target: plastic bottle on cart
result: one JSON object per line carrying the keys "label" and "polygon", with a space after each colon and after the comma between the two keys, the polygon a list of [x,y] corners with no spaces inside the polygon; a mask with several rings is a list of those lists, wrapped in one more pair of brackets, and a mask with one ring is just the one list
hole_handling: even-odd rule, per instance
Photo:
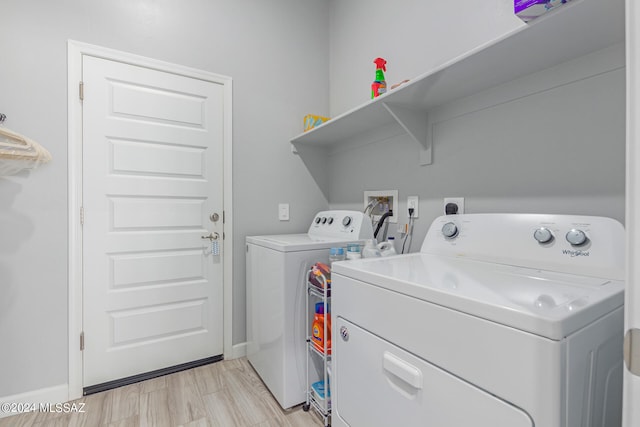
{"label": "plastic bottle on cart", "polygon": [[362,258],[380,257],[382,255],[372,239],[368,239],[366,242],[362,252]]}
{"label": "plastic bottle on cart", "polygon": [[340,247],[330,248],[329,264],[332,266],[333,262],[345,260],[345,257],[344,248]]}
{"label": "plastic bottle on cart", "polygon": [[[327,328],[326,347],[328,350],[328,354],[331,354],[331,320],[330,313],[325,318],[324,308],[325,306],[323,302],[317,302],[315,306],[315,311],[314,320],[312,326],[312,341],[316,349],[322,353],[324,353],[325,341],[324,329],[325,321],[327,322]],[[329,311],[329,305],[327,305],[327,311]]]}
{"label": "plastic bottle on cart", "polygon": [[385,242],[383,242],[377,245],[377,248],[380,250],[381,256],[385,257],[386,256],[396,255],[397,253],[395,249],[395,240],[393,237],[389,237],[389,239]]}
{"label": "plastic bottle on cart", "polygon": [[393,236],[389,236],[387,240],[391,245],[394,251],[394,255],[397,254],[396,243],[395,237]]}
{"label": "plastic bottle on cart", "polygon": [[347,249],[346,258],[347,260],[358,259],[362,257],[361,252],[360,244],[358,243],[349,243],[351,244],[347,244]]}

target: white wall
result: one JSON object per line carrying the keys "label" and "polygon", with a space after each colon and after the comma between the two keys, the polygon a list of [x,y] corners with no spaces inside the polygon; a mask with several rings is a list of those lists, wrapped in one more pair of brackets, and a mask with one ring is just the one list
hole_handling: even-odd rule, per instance
{"label": "white wall", "polygon": [[[406,196],[420,196],[420,217],[417,221],[412,251],[417,251],[432,220],[443,213],[443,197],[465,197],[466,212],[508,212],[563,213],[610,216],[624,223],[624,119],[625,113],[624,46],[615,46],[580,59],[466,99],[456,101],[430,113],[434,132],[433,165],[418,165],[418,147],[405,136],[397,136],[374,142],[360,141],[334,153],[330,161],[329,201],[332,208],[362,208],[363,190],[399,189],[401,223],[407,221]],[[404,0],[390,4],[381,0],[351,0],[331,2],[331,111],[334,116],[367,101],[374,72],[373,58],[381,55],[388,60],[387,85],[416,76],[467,51],[497,38],[523,24],[512,12],[513,2],[505,0],[463,0],[455,2],[432,1],[414,2]],[[519,95],[522,87],[531,88],[526,96]],[[357,15],[367,19],[354,20]]]}
{"label": "white wall", "polygon": [[388,87],[395,83],[418,76],[430,69],[462,54],[480,45],[495,39],[525,24],[513,15],[513,0],[464,0],[450,1],[428,0],[396,0],[392,2],[381,0],[330,0],[331,6],[331,54],[330,77],[331,87],[330,110],[332,116],[336,116],[370,99],[370,86],[375,76],[375,66],[372,61],[379,56],[388,61],[385,75]]}
{"label": "white wall", "polygon": [[[0,397],[67,383],[67,115],[66,111],[67,39],[72,39],[226,75],[233,77],[234,197],[234,344],[245,341],[244,241],[245,235],[304,231],[314,212],[327,208],[327,202],[298,157],[291,155],[288,139],[302,130],[302,117],[308,113],[328,113],[328,10],[327,3],[310,0],[191,0],[187,2],[168,0],[62,0],[4,0],[1,7],[0,46],[0,111],[8,116],[5,126],[33,138],[49,149],[54,160],[36,171],[0,179]],[[277,202],[291,203],[291,222],[277,220]]]}

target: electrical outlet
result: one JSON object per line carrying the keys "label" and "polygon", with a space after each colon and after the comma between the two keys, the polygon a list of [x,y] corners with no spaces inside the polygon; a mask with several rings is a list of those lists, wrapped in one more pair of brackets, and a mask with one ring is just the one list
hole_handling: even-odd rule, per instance
{"label": "electrical outlet", "polygon": [[289,204],[287,203],[282,203],[278,205],[278,212],[279,220],[282,221],[289,221],[290,217],[289,212]]}
{"label": "electrical outlet", "polygon": [[407,199],[407,213],[408,217],[409,215],[408,209],[413,209],[413,213],[410,217],[415,219],[419,217],[419,212],[418,208],[419,202],[419,197],[417,196],[409,196]]}
{"label": "electrical outlet", "polygon": [[449,197],[444,199],[444,214],[448,215],[451,214],[464,214],[464,197]]}

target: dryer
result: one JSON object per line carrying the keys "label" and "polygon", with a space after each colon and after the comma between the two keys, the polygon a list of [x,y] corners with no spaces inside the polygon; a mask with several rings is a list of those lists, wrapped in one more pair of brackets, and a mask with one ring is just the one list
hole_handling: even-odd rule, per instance
{"label": "dryer", "polygon": [[246,237],[247,357],[251,364],[281,406],[285,409],[306,402],[306,338],[309,333],[306,329],[305,315],[307,311],[305,305],[306,275],[312,265],[317,262],[328,263],[329,249],[336,246],[343,247],[350,243],[363,243],[367,239],[373,239],[371,218],[358,211],[333,210],[320,212],[314,217],[307,233],[297,234],[252,236]]}
{"label": "dryer", "polygon": [[335,263],[332,280],[334,345],[332,386],[333,426],[370,427],[395,425],[412,426],[536,427],[621,426],[624,259],[625,232],[620,223],[607,218],[580,216],[523,214],[470,214],[439,217],[432,223],[419,253]]}

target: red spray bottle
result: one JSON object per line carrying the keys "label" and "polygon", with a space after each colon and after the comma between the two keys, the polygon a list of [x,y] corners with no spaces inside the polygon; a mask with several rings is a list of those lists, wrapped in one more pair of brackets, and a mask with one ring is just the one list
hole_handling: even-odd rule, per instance
{"label": "red spray bottle", "polygon": [[386,65],[387,61],[382,58],[377,58],[373,61],[376,65],[376,70],[375,79],[371,86],[371,97],[372,99],[381,95],[386,92],[386,83],[384,73],[386,70]]}

